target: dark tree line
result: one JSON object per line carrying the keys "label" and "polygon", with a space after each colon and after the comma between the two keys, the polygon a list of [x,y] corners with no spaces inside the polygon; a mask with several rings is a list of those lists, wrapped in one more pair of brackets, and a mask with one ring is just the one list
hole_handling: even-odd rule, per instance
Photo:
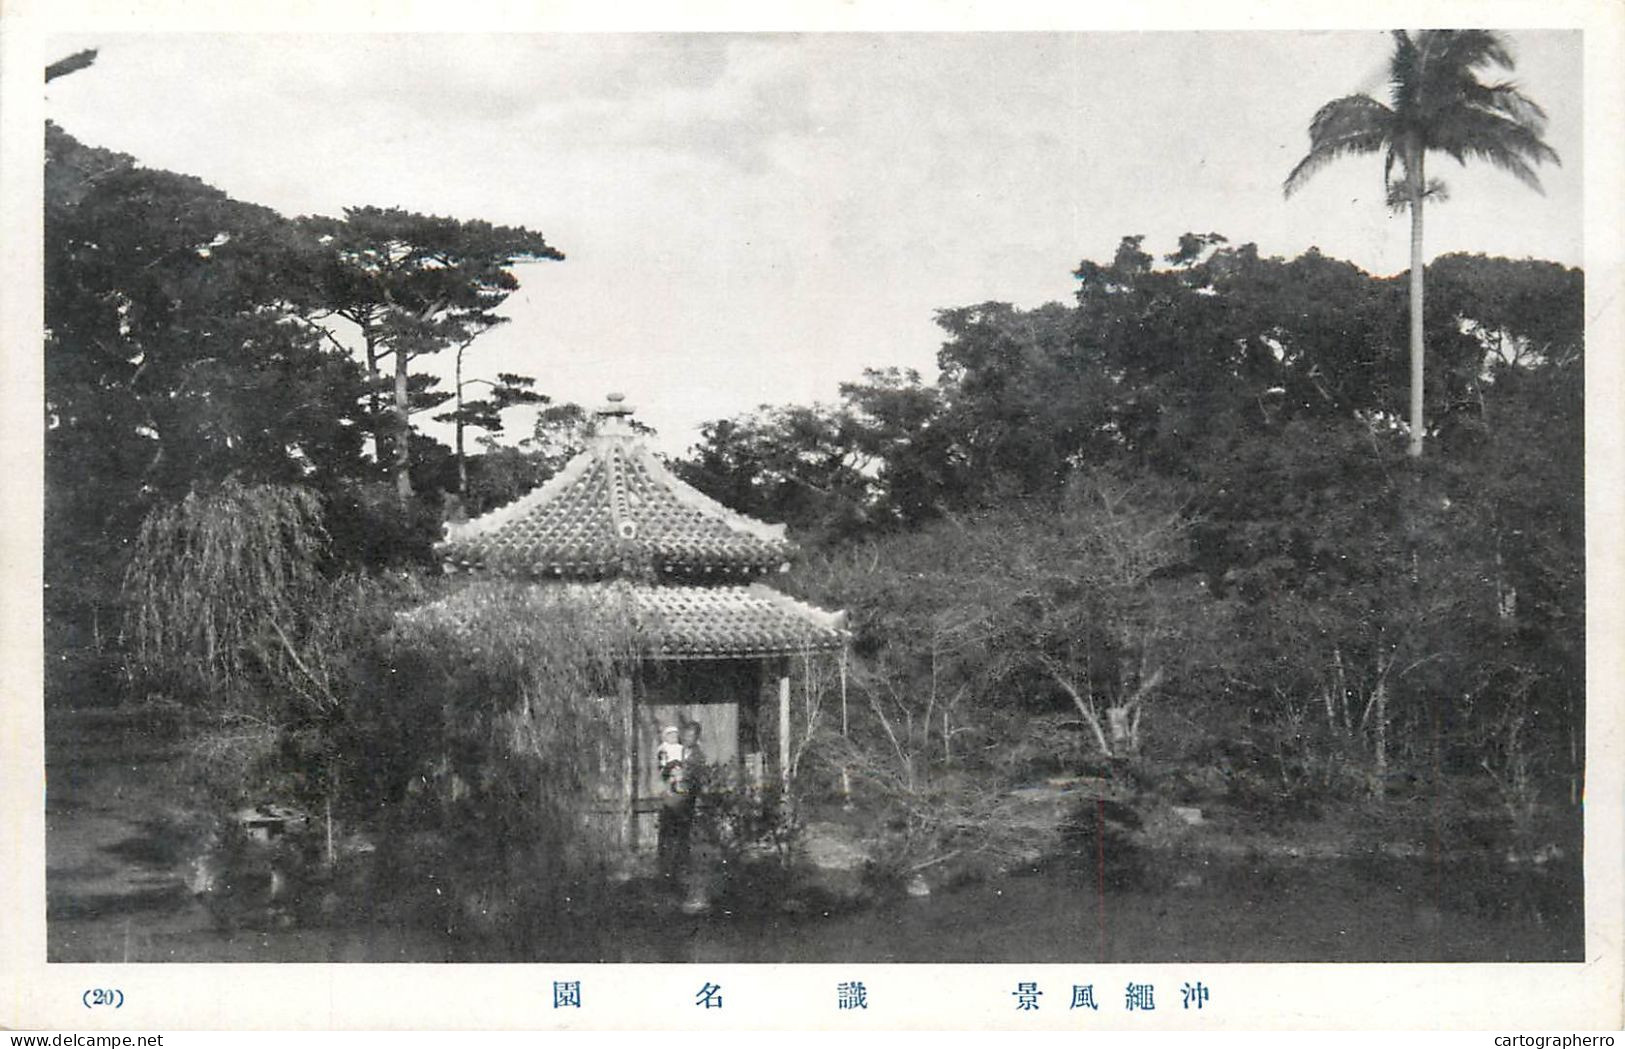
{"label": "dark tree line", "polygon": [[[371,207],[348,208],[341,218],[289,217],[237,200],[191,176],[144,167],[131,157],[83,144],[57,125],[45,127],[45,566],[48,642],[60,670],[85,652],[117,653],[122,643],[122,576],[143,521],[226,484],[292,486],[316,494],[327,536],[325,571],[363,570],[423,559],[438,531],[445,492],[478,509],[513,498],[547,471],[548,454],[518,450],[519,464],[464,453],[463,432],[501,433],[503,409],[519,404],[550,405],[528,375],[483,375],[470,348],[479,335],[506,320],[495,311],[518,285],[517,264],[563,258],[540,234],[528,230]],[[453,450],[419,432],[413,421],[449,402],[459,441]],[[446,391],[422,368],[425,357],[449,351],[457,353],[456,388]],[[540,443],[551,439],[573,407],[560,405],[541,426]]]}
{"label": "dark tree line", "polygon": [[[1260,257],[1254,246],[1230,247],[1221,236],[1187,234],[1159,265],[1136,237],[1125,238],[1110,263],[1081,262],[1075,303],[1024,310],[998,301],[941,310],[937,321],[946,333],[936,383],[897,369],[873,369],[843,387],[835,405],[765,407],[753,415],[708,423],[683,467],[690,479],[734,504],[821,538],[857,538],[907,528],[1013,497],[1055,496],[1080,467],[1111,463],[1185,483],[1217,478],[1242,451],[1310,429],[1360,434],[1367,446],[1382,446],[1403,429],[1406,394],[1405,277],[1377,278],[1313,250],[1294,260]],[[1529,396],[1576,396],[1583,341],[1583,275],[1555,264],[1447,254],[1429,268],[1438,291],[1427,315],[1434,382],[1427,391],[1433,434],[1458,461],[1475,460],[1495,444],[1498,416],[1533,410]],[[1559,428],[1579,423],[1577,400]]]}

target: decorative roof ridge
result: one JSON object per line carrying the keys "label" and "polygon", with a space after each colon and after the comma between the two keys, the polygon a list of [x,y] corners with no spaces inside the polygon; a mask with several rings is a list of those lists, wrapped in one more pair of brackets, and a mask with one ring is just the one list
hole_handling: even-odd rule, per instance
{"label": "decorative roof ridge", "polygon": [[663,485],[676,501],[690,508],[718,519],[725,524],[737,528],[765,541],[775,543],[789,543],[786,525],[768,523],[734,510],[707,495],[684,481],[659,461],[641,440],[629,443],[627,451],[655,480]]}
{"label": "decorative roof ridge", "polygon": [[607,487],[608,505],[614,534],[622,540],[629,541],[637,538],[637,524],[632,519],[627,489],[626,463],[628,450],[623,442],[611,441],[595,447],[594,451],[605,464],[605,482]]}
{"label": "decorative roof ridge", "polygon": [[442,541],[436,546],[474,538],[484,533],[497,531],[509,523],[523,516],[536,506],[552,498],[559,492],[577,481],[600,460],[595,449],[578,454],[555,474],[540,485],[509,503],[463,522],[445,522]]}

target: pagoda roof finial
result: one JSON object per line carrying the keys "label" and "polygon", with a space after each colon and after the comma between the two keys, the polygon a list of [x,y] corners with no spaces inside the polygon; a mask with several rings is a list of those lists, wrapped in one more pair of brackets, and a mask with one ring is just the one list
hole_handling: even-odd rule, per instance
{"label": "pagoda roof finial", "polygon": [[610,392],[606,398],[606,403],[594,412],[598,420],[597,431],[600,435],[613,436],[631,435],[632,431],[630,420],[635,411],[634,407],[625,402],[625,394],[618,392]]}

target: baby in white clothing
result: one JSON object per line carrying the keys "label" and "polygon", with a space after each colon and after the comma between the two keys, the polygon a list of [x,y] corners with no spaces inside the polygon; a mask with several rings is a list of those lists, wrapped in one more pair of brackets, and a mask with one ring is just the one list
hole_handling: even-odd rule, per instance
{"label": "baby in white clothing", "polygon": [[665,726],[662,731],[662,740],[656,749],[657,765],[663,778],[670,779],[674,765],[680,765],[684,760],[686,749],[679,739],[679,729],[675,726]]}

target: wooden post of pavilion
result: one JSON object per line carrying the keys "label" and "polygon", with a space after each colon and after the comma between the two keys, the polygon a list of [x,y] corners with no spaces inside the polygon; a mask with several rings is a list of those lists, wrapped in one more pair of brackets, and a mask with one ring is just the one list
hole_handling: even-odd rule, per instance
{"label": "wooden post of pavilion", "polygon": [[623,673],[617,680],[618,701],[621,705],[623,720],[623,791],[621,819],[621,834],[623,847],[629,851],[637,849],[637,742],[636,695],[631,673]]}
{"label": "wooden post of pavilion", "polygon": [[790,675],[790,657],[784,656],[779,662],[778,702],[779,724],[779,762],[783,795],[787,801],[790,792],[791,768]]}

